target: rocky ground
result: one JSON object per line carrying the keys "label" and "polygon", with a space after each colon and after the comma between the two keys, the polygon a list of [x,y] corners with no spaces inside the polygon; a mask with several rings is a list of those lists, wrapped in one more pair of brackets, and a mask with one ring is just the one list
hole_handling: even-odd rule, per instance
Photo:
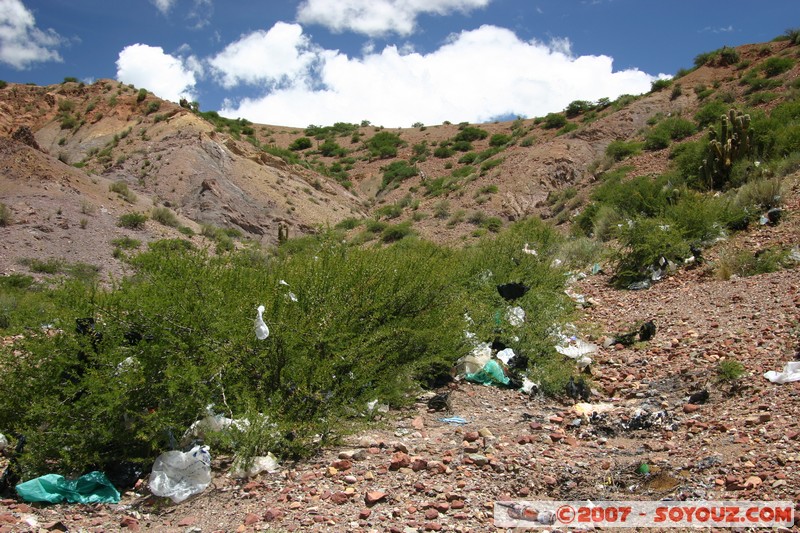
{"label": "rocky ground", "polygon": [[[408,411],[390,413],[372,430],[350,437],[343,447],[325,450],[312,461],[282,465],[279,471],[242,481],[229,477],[227,459],[214,459],[212,486],[181,504],[149,495],[144,481],[136,491],[126,492],[118,505],[29,505],[10,499],[0,501],[0,532],[35,531],[161,531],[165,532],[326,531],[493,531],[493,502],[507,499],[610,500],[791,500],[800,511],[800,422],[797,418],[800,382],[776,385],[763,377],[765,371],[782,369],[786,363],[800,358],[800,267],[744,278],[716,280],[705,265],[679,272],[645,291],[611,290],[606,274],[585,277],[572,288],[589,302],[576,323],[580,333],[601,346],[591,367],[593,388],[589,401],[598,415],[583,416],[571,398],[546,399],[519,392],[461,382],[449,387],[450,411],[431,411],[424,396]],[[794,217],[776,228],[764,227],[741,237],[733,244],[754,247],[797,241],[798,220]],[[626,347],[606,339],[650,319],[657,325],[653,339]],[[744,364],[745,374],[733,383],[718,381],[719,361],[732,357]],[[690,403],[689,396],[707,389],[708,399]],[[454,416],[466,419],[466,424],[451,424],[441,419]],[[639,471],[647,463],[649,473]]]}

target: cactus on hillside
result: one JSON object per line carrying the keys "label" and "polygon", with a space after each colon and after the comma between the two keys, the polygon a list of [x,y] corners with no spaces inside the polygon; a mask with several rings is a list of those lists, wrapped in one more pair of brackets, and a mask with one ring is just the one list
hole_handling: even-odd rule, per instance
{"label": "cactus on hillside", "polygon": [[705,181],[710,189],[721,189],[728,183],[733,163],[749,155],[752,144],[752,132],[749,128],[750,124],[750,116],[731,109],[727,115],[722,115],[719,135],[713,126],[709,126],[709,140],[706,157],[703,161],[702,173]]}

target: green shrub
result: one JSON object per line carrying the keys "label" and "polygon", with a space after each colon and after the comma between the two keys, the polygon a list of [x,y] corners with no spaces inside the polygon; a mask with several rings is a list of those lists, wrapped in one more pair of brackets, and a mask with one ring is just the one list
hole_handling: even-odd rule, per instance
{"label": "green shrub", "polygon": [[137,97],[137,103],[142,103],[140,102],[144,101],[147,96],[148,92],[146,89],[142,88],[138,90]]}
{"label": "green shrub", "polygon": [[190,237],[195,235],[195,234],[194,230],[190,227],[186,226],[178,226],[178,231],[183,234]]}
{"label": "green shrub", "polygon": [[608,145],[605,152],[608,157],[615,161],[620,161],[626,158],[639,153],[644,145],[644,143],[633,141],[614,140]]}
{"label": "green shrub", "polygon": [[377,133],[365,143],[366,147],[369,152],[371,157],[377,157],[381,159],[396,157],[398,148],[406,144],[398,135],[386,131],[382,131]]}
{"label": "green shrub", "polygon": [[121,227],[125,227],[131,229],[141,229],[143,228],[148,217],[142,213],[129,213],[121,215],[118,219],[118,225]]}
{"label": "green shrub", "polygon": [[563,114],[557,113],[549,113],[544,117],[543,126],[546,129],[556,129],[564,127],[567,123],[567,119]]}
{"label": "green shrub", "polygon": [[735,201],[736,205],[743,209],[759,212],[763,212],[775,207],[780,207],[783,203],[782,182],[780,178],[774,178],[772,179],[761,179],[749,181],[740,187],[736,194]]}
{"label": "green shrub", "polygon": [[572,118],[591,110],[595,107],[591,102],[584,100],[574,100],[566,107],[565,112],[566,117]]}
{"label": "green shrub", "polygon": [[0,202],[0,227],[9,226],[13,223],[13,218],[11,209],[5,204]]}
{"label": "green shrub", "polygon": [[745,366],[735,358],[727,358],[719,361],[717,368],[717,376],[719,381],[726,382],[733,382],[745,375]]}
{"label": "green shrub", "polygon": [[381,188],[383,189],[392,184],[396,184],[419,174],[418,169],[407,161],[403,160],[399,160],[391,163],[385,167],[382,167],[383,173],[383,178]]}
{"label": "green shrub", "polygon": [[413,234],[410,222],[404,222],[399,224],[387,226],[381,233],[381,242],[388,243],[398,241]]}
{"label": "green shrub", "polygon": [[497,158],[491,159],[485,161],[481,163],[480,167],[481,175],[496,167],[503,163],[504,158]]}
{"label": "green shrub", "polygon": [[[575,364],[553,353],[552,326],[564,322],[568,302],[563,294],[563,274],[521,251],[526,242],[548,257],[559,237],[540,223],[527,222],[463,250],[444,249],[415,239],[403,239],[390,246],[366,249],[341,244],[339,236],[329,232],[271,260],[269,269],[242,251],[215,257],[201,250],[157,246],[129,260],[136,274],[106,291],[71,283],[53,289],[50,304],[29,315],[30,330],[15,348],[26,354],[25,358],[2,349],[0,424],[8,434],[25,434],[28,444],[17,465],[23,480],[45,473],[67,474],[94,469],[104,470],[127,460],[147,466],[211,406],[220,414],[251,421],[247,433],[211,438],[217,454],[236,453],[241,459],[270,450],[285,461],[312,455],[321,447],[331,445],[355,427],[373,399],[397,407],[412,403],[420,386],[431,387],[450,372],[457,358],[473,349],[464,339],[464,312],[475,321],[470,328],[477,338],[493,338],[498,328],[509,338],[516,336],[513,348],[529,357],[531,377],[549,394],[561,394]],[[494,316],[505,304],[495,289],[499,281],[525,282],[532,289],[517,302],[529,316],[523,329],[495,323]],[[252,322],[258,304],[263,304],[271,336],[259,342],[253,333]],[[77,334],[71,325],[80,317],[94,317],[101,341]],[[52,338],[39,332],[42,320],[64,325],[62,334]],[[287,281],[297,301],[289,299],[280,279]],[[28,315],[10,315],[14,323]]]}
{"label": "green shrub", "polygon": [[126,201],[133,204],[137,202],[137,197],[135,193],[129,189],[128,183],[120,180],[113,183],[109,185],[109,191],[117,193],[121,197]]}
{"label": "green shrub", "polygon": [[296,151],[301,151],[312,147],[312,142],[310,138],[306,137],[299,137],[292,142],[289,146],[289,150]]}
{"label": "green shrub", "polygon": [[778,248],[768,248],[754,253],[750,251],[730,249],[722,253],[714,266],[714,275],[719,279],[726,280],[733,276],[746,277],[778,271],[793,265],[788,252],[789,251]]}
{"label": "green shrub", "polygon": [[334,227],[337,229],[346,230],[350,230],[362,224],[362,219],[352,218],[353,217],[344,219],[337,223]]}
{"label": "green shrub", "polygon": [[486,139],[490,135],[487,131],[477,127],[471,126],[467,126],[460,130],[458,134],[454,136],[453,141],[465,141],[469,142]]}
{"label": "green shrub", "polygon": [[500,147],[508,145],[512,141],[512,137],[510,135],[498,133],[491,136],[489,143],[490,146]]}
{"label": "green shrub", "polygon": [[123,236],[112,240],[111,244],[118,248],[126,250],[130,250],[135,249],[141,246],[141,241],[127,236]]}
{"label": "green shrub", "polygon": [[434,150],[433,155],[438,158],[444,159],[452,157],[456,153],[453,147],[449,145],[443,145],[445,144],[439,146]]}
{"label": "green shrub", "polygon": [[665,219],[640,217],[635,219],[629,224],[623,224],[618,233],[621,248],[616,255],[616,262],[614,279],[616,284],[624,287],[633,282],[647,277],[649,267],[659,267],[662,260],[682,263],[685,258],[691,255],[689,244],[685,241],[679,229]]}
{"label": "green shrub", "polygon": [[64,267],[64,263],[62,259],[52,258],[44,260],[33,258],[20,260],[22,264],[29,268],[31,272],[47,274],[55,274],[61,272]]}
{"label": "green shrub", "polygon": [[348,152],[332,139],[326,139],[319,148],[321,154],[326,157],[343,157]]}
{"label": "green shrub", "polygon": [[160,109],[161,102],[159,101],[151,101],[148,105],[145,111],[146,116],[147,115],[152,114]]}
{"label": "green shrub", "polygon": [[651,83],[651,88],[650,92],[657,92],[662,90],[672,85],[672,80],[668,79],[657,79]]}
{"label": "green shrub", "polygon": [[179,222],[177,217],[173,211],[166,207],[157,207],[152,209],[150,217],[157,222],[163,225],[171,227],[179,227]]}
{"label": "green shrub", "polygon": [[789,57],[770,57],[760,66],[766,77],[770,78],[784,73],[792,69],[794,65],[794,60]]}

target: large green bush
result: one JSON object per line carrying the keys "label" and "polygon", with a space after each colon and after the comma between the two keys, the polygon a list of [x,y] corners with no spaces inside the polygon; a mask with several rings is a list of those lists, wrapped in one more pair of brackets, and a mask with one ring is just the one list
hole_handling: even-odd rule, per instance
{"label": "large green bush", "polygon": [[[530,356],[532,374],[547,392],[561,392],[572,367],[552,350],[551,328],[565,319],[564,274],[548,267],[560,237],[554,231],[532,220],[466,250],[451,250],[411,238],[376,250],[348,247],[335,232],[306,240],[298,247],[281,246],[279,255],[269,259],[238,251],[221,257],[181,246],[156,246],[130,260],[134,274],[107,291],[69,282],[49,291],[50,304],[37,306],[34,313],[10,317],[15,325],[21,317],[33,328],[15,346],[0,348],[0,388],[0,425],[6,434],[23,434],[28,439],[24,454],[18,458],[23,477],[48,472],[75,474],[128,461],[150,462],[162,450],[171,448],[212,403],[220,414],[254,421],[248,434],[227,444],[245,454],[269,450],[284,458],[304,455],[338,437],[373,399],[396,406],[413,403],[418,384],[433,384],[472,348],[463,332],[467,327],[483,341],[502,333],[518,352]],[[532,288],[519,302],[529,317],[524,329],[494,319],[507,308],[495,285],[511,281],[524,282]],[[263,305],[271,336],[260,342],[252,330],[257,305]],[[81,317],[92,317],[95,325],[86,336],[77,332],[75,323]],[[55,324],[59,334],[47,335],[37,326],[43,321]],[[525,242],[540,251],[536,258],[523,252]],[[464,322],[465,311],[475,324]]]}

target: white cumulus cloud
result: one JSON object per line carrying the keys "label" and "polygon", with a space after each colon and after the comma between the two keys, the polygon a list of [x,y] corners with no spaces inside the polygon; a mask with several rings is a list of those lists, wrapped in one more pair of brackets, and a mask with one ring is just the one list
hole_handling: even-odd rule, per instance
{"label": "white cumulus cloud", "polygon": [[297,20],[302,23],[323,25],[335,32],[351,31],[372,36],[394,33],[405,36],[414,32],[418,15],[423,14],[445,15],[454,12],[467,12],[487,6],[491,0],[306,0],[298,7]]}
{"label": "white cumulus cloud", "polygon": [[229,45],[221,52],[208,61],[224,87],[229,88],[242,83],[248,84],[267,83],[271,85],[278,83],[296,81],[299,76],[304,76],[312,62],[317,59],[318,52],[313,51],[310,42],[299,25],[278,22],[268,31],[259,31],[243,36],[237,41]]}
{"label": "white cumulus cloud", "polygon": [[613,99],[622,94],[640,94],[649,90],[654,77],[638,70],[613,71],[612,58],[605,56],[571,56],[568,41],[562,39],[549,43],[520,40],[511,30],[487,25],[474,30],[455,34],[437,50],[427,54],[404,53],[392,45],[356,58],[336,51],[313,48],[304,37],[295,36],[296,49],[287,51],[286,58],[303,57],[297,62],[278,61],[266,67],[232,55],[229,59],[238,66],[235,77],[223,78],[228,81],[273,81],[280,76],[291,81],[280,86],[265,82],[263,96],[227,102],[221,111],[224,116],[245,118],[257,122],[302,127],[312,124],[331,124],[338,121],[356,123],[364,120],[389,127],[409,127],[412,123],[439,124],[446,120],[453,122],[483,122],[507,115],[533,117],[562,110],[573,100],[595,101],[605,97]]}
{"label": "white cumulus cloud", "polygon": [[180,58],[165,53],[162,48],[141,44],[135,44],[126,47],[120,52],[116,63],[118,80],[127,83],[149,90],[162,99],[177,102],[182,98],[195,99],[194,91],[196,83],[195,72],[191,70],[188,64],[196,60],[185,61]]}
{"label": "white cumulus cloud", "polygon": [[167,15],[173,6],[176,2],[176,0],[150,0],[162,14]]}
{"label": "white cumulus cloud", "polygon": [[62,58],[56,49],[62,43],[62,39],[53,29],[43,30],[36,27],[35,18],[32,12],[25,7],[21,0],[0,0],[0,61],[18,69],[24,69],[35,63],[52,61],[61,62]]}

